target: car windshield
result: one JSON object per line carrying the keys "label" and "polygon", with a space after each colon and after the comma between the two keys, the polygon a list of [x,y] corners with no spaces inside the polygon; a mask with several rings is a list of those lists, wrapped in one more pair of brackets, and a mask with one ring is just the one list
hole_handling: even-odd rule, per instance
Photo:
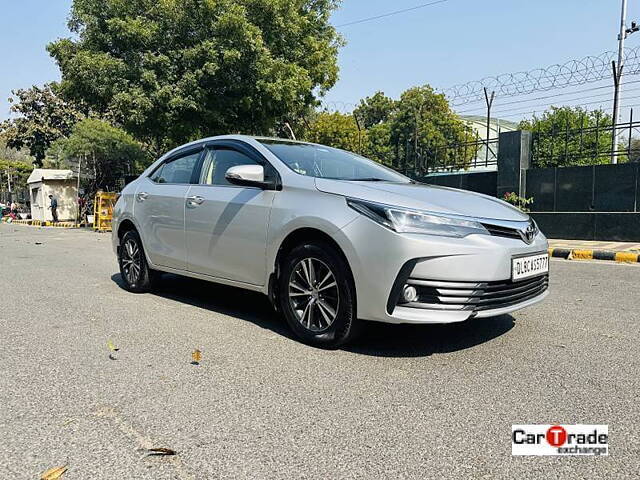
{"label": "car windshield", "polygon": [[338,149],[321,145],[291,142],[283,140],[269,139],[260,139],[259,141],[290,168],[298,174],[320,178],[354,181],[380,181],[400,183],[411,183],[410,179],[373,161],[353,153]]}

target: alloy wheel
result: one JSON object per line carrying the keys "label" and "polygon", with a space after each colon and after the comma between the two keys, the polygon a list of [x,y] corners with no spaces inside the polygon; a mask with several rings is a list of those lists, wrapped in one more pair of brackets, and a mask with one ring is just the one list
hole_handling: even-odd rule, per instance
{"label": "alloy wheel", "polygon": [[128,240],[124,245],[121,255],[122,267],[126,277],[127,281],[131,286],[139,280],[142,269],[140,249],[137,243],[133,240]]}
{"label": "alloy wheel", "polygon": [[289,280],[289,303],[299,323],[307,329],[314,332],[320,332],[329,328],[334,322],[338,314],[339,302],[339,291],[335,275],[327,264],[316,258],[309,257],[299,261],[292,270]]}

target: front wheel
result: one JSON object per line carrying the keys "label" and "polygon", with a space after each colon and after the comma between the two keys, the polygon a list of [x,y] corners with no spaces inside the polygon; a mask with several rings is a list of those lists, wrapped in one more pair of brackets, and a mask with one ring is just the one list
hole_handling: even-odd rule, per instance
{"label": "front wheel", "polygon": [[122,238],[118,250],[118,260],[120,268],[120,272],[126,289],[135,293],[143,293],[151,290],[159,277],[160,273],[154,270],[150,269],[147,263],[142,244],[139,234],[136,231],[132,230],[125,233]]}
{"label": "front wheel", "polygon": [[335,348],[353,339],[359,329],[359,323],[356,316],[355,291],[350,271],[346,262],[333,246],[325,243],[308,242],[291,250],[284,260],[280,276],[278,293],[281,310],[293,331],[306,343],[320,347]]}

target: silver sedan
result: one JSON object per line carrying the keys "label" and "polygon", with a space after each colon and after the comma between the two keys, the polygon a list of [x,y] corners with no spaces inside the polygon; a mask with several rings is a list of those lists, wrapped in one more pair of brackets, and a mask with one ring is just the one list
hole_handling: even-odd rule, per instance
{"label": "silver sedan", "polygon": [[316,144],[233,135],[204,139],[176,148],[153,163],[139,178],[125,187],[114,209],[113,243],[126,289],[136,293],[149,291],[164,271],[265,293],[301,340],[317,346],[336,347],[352,339],[364,320],[394,323],[446,323],[505,314],[541,301],[548,294],[548,266],[547,241],[530,217],[501,200],[476,193],[420,184],[379,164],[349,152]]}

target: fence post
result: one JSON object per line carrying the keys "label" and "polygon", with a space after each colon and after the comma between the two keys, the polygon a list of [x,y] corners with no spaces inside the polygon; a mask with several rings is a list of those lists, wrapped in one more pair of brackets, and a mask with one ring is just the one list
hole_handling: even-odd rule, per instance
{"label": "fence post", "polygon": [[499,134],[499,143],[497,163],[497,196],[501,197],[508,192],[514,192],[520,196],[526,196],[526,170],[530,167],[531,159],[532,135],[530,131],[520,131],[503,132]]}

